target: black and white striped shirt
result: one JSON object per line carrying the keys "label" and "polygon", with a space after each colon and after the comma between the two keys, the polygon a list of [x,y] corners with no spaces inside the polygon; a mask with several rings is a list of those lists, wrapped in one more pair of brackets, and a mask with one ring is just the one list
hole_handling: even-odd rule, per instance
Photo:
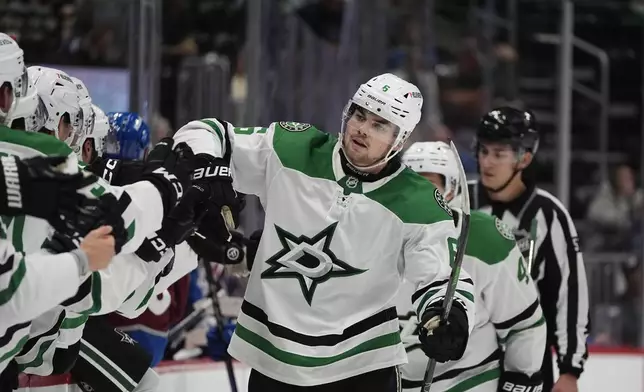
{"label": "black and white striped shirt", "polygon": [[530,223],[536,218],[537,224],[537,234],[535,248],[535,256],[531,273],[538,287],[541,303],[546,320],[548,332],[548,349],[554,346],[557,352],[560,372],[578,375],[582,372],[588,354],[586,342],[589,330],[589,305],[587,280],[576,229],[568,212],[559,200],[548,192],[530,185],[526,189],[521,196],[509,203],[496,202],[489,199],[485,190],[478,181],[470,181],[468,186],[472,208],[497,217],[514,229],[514,233],[520,250],[528,257]]}

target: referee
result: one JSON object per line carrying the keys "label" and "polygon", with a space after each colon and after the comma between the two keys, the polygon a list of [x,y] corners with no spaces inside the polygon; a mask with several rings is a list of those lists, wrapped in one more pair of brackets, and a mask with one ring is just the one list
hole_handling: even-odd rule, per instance
{"label": "referee", "polygon": [[[539,145],[539,136],[536,122],[532,113],[502,106],[486,114],[478,126],[475,145],[480,178],[468,184],[472,207],[497,217],[513,228],[520,250],[527,256],[530,241],[529,234],[531,223],[535,218],[537,222],[537,234],[534,259],[531,274],[538,287],[542,308],[546,319],[548,338],[542,369],[544,384],[543,391],[564,392],[578,392],[577,382],[588,355],[586,341],[589,330],[588,290],[585,271],[576,230],[567,210],[553,195],[537,187],[523,176],[523,172],[531,163]],[[556,350],[560,377],[554,382],[551,348]]]}

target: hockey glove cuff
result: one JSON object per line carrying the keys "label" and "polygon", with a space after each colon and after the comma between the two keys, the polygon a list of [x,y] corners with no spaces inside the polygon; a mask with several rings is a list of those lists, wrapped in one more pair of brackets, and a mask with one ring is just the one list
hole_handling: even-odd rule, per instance
{"label": "hockey glove cuff", "polygon": [[498,385],[498,392],[541,392],[543,389],[543,380],[540,372],[537,373],[530,377],[523,373],[504,371],[501,375]]}
{"label": "hockey glove cuff", "polygon": [[231,232],[233,238],[231,242],[221,241],[214,239],[210,239],[204,236],[199,232],[197,232],[186,240],[188,244],[198,256],[210,262],[214,262],[222,264],[238,264],[242,262],[245,254],[242,243],[243,239],[240,233]]}
{"label": "hockey glove cuff", "polygon": [[[467,315],[463,305],[455,299],[448,317],[446,321],[438,321],[442,312],[442,302],[440,301],[431,305],[424,312],[420,321],[419,336],[422,349],[429,358],[432,358],[439,362],[444,362],[460,359],[464,354],[469,336],[469,332]],[[428,324],[434,324],[435,321],[438,326],[433,326],[428,329]]]}
{"label": "hockey glove cuff", "polygon": [[192,170],[194,162],[194,157],[191,149],[184,143],[180,143],[173,148],[173,138],[164,138],[149,152],[141,177],[141,181],[148,181],[154,185],[158,190],[162,198],[164,209],[164,216],[168,214],[182,197],[186,188],[190,183],[190,174]]}
{"label": "hockey glove cuff", "polygon": [[11,216],[20,215],[29,215],[47,220],[56,230],[67,232],[80,229],[75,225],[82,220],[86,214],[92,216],[98,203],[88,192],[82,193],[80,189],[92,186],[95,182],[96,178],[86,173],[65,174],[58,167],[66,162],[67,157],[39,157],[21,160],[13,156],[0,157],[1,166],[0,173],[0,208],[3,214]]}

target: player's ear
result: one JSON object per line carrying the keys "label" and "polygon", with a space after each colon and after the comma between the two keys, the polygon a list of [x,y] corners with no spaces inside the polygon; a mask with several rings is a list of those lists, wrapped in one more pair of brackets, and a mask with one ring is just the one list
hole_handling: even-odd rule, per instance
{"label": "player's ear", "polygon": [[93,149],[93,143],[91,139],[86,139],[83,144],[82,148],[85,153],[90,154],[92,154],[91,153]]}
{"label": "player's ear", "polygon": [[519,169],[522,170],[528,167],[531,163],[533,159],[533,154],[530,152],[524,152],[521,156],[519,163]]}

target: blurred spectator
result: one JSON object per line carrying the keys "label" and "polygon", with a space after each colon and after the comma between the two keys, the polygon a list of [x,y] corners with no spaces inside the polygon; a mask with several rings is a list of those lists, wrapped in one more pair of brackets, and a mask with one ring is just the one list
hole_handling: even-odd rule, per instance
{"label": "blurred spectator", "polygon": [[636,187],[634,170],[624,163],[616,168],[609,184],[603,184],[590,204],[587,217],[601,231],[606,235],[606,247],[622,250],[631,248],[630,244],[633,226],[637,215],[642,212],[643,190]]}
{"label": "blurred spectator", "polygon": [[162,24],[163,28],[162,45],[162,54],[160,100],[160,106],[161,114],[166,117],[172,126],[176,128],[184,124],[176,124],[177,84],[177,77],[181,63],[185,57],[198,54],[199,49],[194,36],[194,14],[191,8],[191,3],[180,0],[163,0],[162,9]]}
{"label": "blurred spectator", "polygon": [[342,19],[344,8],[344,0],[317,0],[304,5],[297,10],[297,14],[306,22],[316,35],[325,40],[336,45],[340,42],[340,34],[342,30]]}

